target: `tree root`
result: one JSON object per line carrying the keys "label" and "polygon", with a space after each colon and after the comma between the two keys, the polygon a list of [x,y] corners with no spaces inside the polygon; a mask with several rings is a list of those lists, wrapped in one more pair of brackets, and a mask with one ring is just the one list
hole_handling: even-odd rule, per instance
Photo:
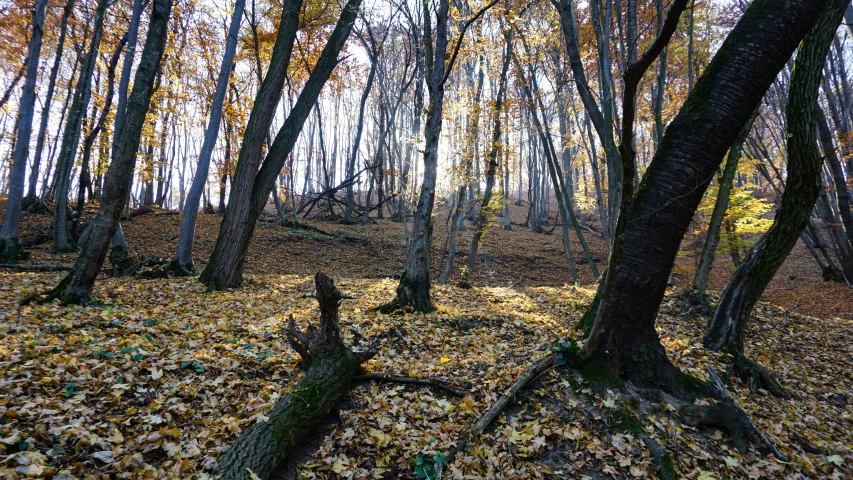
{"label": "tree root", "polygon": [[362,382],[374,381],[379,382],[387,382],[414,385],[428,386],[438,388],[458,397],[463,397],[475,393],[471,390],[465,389],[454,386],[451,382],[439,379],[425,378],[418,378],[388,374],[363,374],[353,378],[353,381]]}
{"label": "tree root", "polygon": [[706,406],[690,405],[683,407],[679,410],[683,422],[693,427],[712,426],[725,429],[730,433],[734,445],[740,452],[745,452],[750,442],[760,443],[773,453],[776,458],[784,462],[790,461],[788,457],[780,452],[777,447],[751,420],[748,416],[737,404],[730,394],[714,368],[709,365],[707,369],[711,378],[712,392],[718,403]]}
{"label": "tree root", "polygon": [[621,429],[636,436],[642,440],[644,444],[649,450],[659,468],[657,474],[659,479],[664,480],[676,480],[678,477],[671,457],[663,446],[653,438],[645,432],[638,416],[631,410],[623,408],[615,411],[611,415],[611,419],[618,421]]}
{"label": "tree root", "polygon": [[758,389],[763,389],[777,397],[785,399],[791,398],[792,394],[779,384],[772,374],[764,367],[760,364],[742,355],[737,355],[734,360],[730,372],[745,381],[751,392],[757,393]]}

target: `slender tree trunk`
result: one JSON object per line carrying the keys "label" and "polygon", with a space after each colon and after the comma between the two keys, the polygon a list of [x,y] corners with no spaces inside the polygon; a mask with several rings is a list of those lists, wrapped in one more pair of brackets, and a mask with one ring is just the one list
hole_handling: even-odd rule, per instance
{"label": "slender tree trunk", "polygon": [[222,111],[231,71],[233,66],[240,24],[245,6],[245,0],[236,0],[229,28],[225,51],[220,69],[204,139],[201,149],[195,175],[191,186],[184,203],[184,212],[182,218],[180,237],[176,254],[172,264],[172,270],[179,273],[190,274],[195,274],[196,270],[193,262],[192,251],[200,199],[208,176],[211,158],[217,139],[222,117]]}
{"label": "slender tree trunk", "polygon": [[53,225],[54,246],[53,251],[59,253],[74,251],[74,240],[69,233],[67,221],[68,217],[68,200],[70,184],[70,176],[79,143],[83,118],[86,112],[91,95],[91,79],[97,60],[100,43],[102,38],[105,14],[110,0],[99,0],[96,11],[90,46],[75,90],[74,99],[71,106],[64,133],[59,157],[56,168],[56,184]]}
{"label": "slender tree trunk", "polygon": [[48,0],[38,0],[31,11],[33,20],[29,46],[25,81],[20,101],[17,122],[16,144],[12,154],[12,167],[9,180],[9,191],[3,223],[0,229],[0,262],[7,263],[15,263],[24,256],[21,243],[18,238],[18,229],[20,221],[27,160],[29,151],[35,98],[35,88],[38,72],[38,66],[40,57],[46,6]]}
{"label": "slender tree trunk", "polygon": [[134,169],[143,126],[153,91],[154,80],[165,46],[168,33],[168,22],[172,6],[172,0],[154,0],[146,42],[134,80],[133,89],[128,101],[125,121],[119,134],[119,148],[106,175],[99,211],[92,223],[89,238],[76,262],[73,270],[48,294],[47,299],[58,298],[65,304],[87,304],[92,287],[105,259],[112,239],[118,228],[130,184],[128,180]]}
{"label": "slender tree trunk", "polygon": [[[363,131],[365,111],[366,104],[370,94],[376,74],[378,59],[375,58],[378,52],[374,50],[371,60],[371,64],[365,87],[362,93],[359,106],[359,114],[357,124],[355,137],[350,156],[347,161],[347,178],[352,180],[355,175],[355,169]],[[355,206],[354,182],[351,182],[346,191],[347,203],[344,217],[342,223],[349,224],[354,222],[353,217]]]}
{"label": "slender tree trunk", "polygon": [[[485,76],[483,68],[484,59],[481,57],[479,61],[479,70],[476,87],[474,87],[473,70],[473,65],[467,66],[468,87],[476,89],[470,107],[470,113],[463,143],[462,165],[458,171],[468,173],[475,160],[475,148],[479,135],[479,119],[481,111],[480,104]],[[450,246],[439,284],[446,284],[450,274],[456,250],[458,232],[464,225],[465,196],[466,190],[470,192],[473,186],[473,182],[466,182],[463,176],[459,181],[451,222],[451,231],[449,235],[449,242]]]}
{"label": "slender tree trunk", "polygon": [[[476,221],[476,228],[471,241],[467,263],[461,283],[463,286],[470,287],[475,258],[483,236],[488,225],[489,208],[497,170],[499,156],[504,147],[500,144],[502,131],[501,115],[503,111],[503,103],[506,92],[507,76],[509,65],[513,56],[511,36],[505,35],[506,43],[502,69],[500,74],[494,109],[494,123],[489,152],[486,159],[488,163],[486,174],[486,184],[478,217]],[[576,276],[576,269],[573,274]],[[571,267],[575,267],[572,262]]]}
{"label": "slender tree trunk", "polygon": [[[853,248],[853,213],[851,210],[850,193],[847,188],[847,182],[841,162],[836,152],[833,142],[831,132],[824,116],[819,114],[816,119],[820,141],[826,158],[826,162],[831,171],[836,194],[838,209],[850,248]],[[853,278],[848,278],[848,282],[853,282]]]}
{"label": "slender tree trunk", "polygon": [[705,296],[707,285],[719,242],[724,217],[729,205],[730,193],[733,187],[733,182],[742,152],[743,145],[752,128],[754,119],[758,112],[755,111],[752,119],[748,121],[730,149],[722,176],[719,182],[719,189],[712,214],[709,223],[706,237],[701,254],[700,261],[693,283],[692,303],[699,308],[707,303]]}
{"label": "slender tree trunk", "polygon": [[39,175],[41,161],[50,114],[50,109],[55,88],[57,74],[60,66],[64,49],[65,40],[69,18],[71,15],[76,0],[68,0],[64,8],[60,21],[60,30],[53,64],[49,77],[47,90],[41,116],[40,125],[34,157],[30,175],[27,197],[33,200],[36,196],[36,188]]}

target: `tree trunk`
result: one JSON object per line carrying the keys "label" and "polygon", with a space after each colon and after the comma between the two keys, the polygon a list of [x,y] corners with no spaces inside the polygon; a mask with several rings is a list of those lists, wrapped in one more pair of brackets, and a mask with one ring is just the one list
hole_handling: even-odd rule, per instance
{"label": "tree trunk", "polygon": [[58,298],[65,304],[87,304],[91,289],[106,257],[109,246],[117,229],[130,185],[129,179],[134,169],[143,126],[153,91],[154,78],[164,51],[168,32],[168,22],[172,6],[172,0],[154,0],[144,49],[134,80],[133,90],[128,101],[125,121],[119,136],[119,147],[106,175],[100,207],[92,226],[89,238],[75,264],[74,269],[58,286],[48,293],[47,299]]}
{"label": "tree trunk", "polygon": [[[276,107],[272,99],[278,100],[287,67],[279,72],[280,62],[276,60],[283,57],[284,51],[278,56],[274,53],[270,69],[256,98],[247,128],[231,187],[228,204],[211,258],[199,279],[210,291],[240,286],[245,257],[256,223],[268,200],[275,181],[292,150],[303,126],[324,85],[338,62],[337,58],[352,28],[361,0],[350,0],[343,8],[341,15],[309,78],[287,118],[284,122],[258,171],[262,144]],[[298,18],[298,9],[295,13],[283,15],[283,23],[287,23],[288,28],[280,28],[280,38],[282,30],[293,30],[282,42],[288,45],[280,45],[277,38],[276,50],[287,50],[287,59],[292,49]],[[268,103],[263,100],[272,93],[276,93]],[[287,3],[285,13],[290,9]]]}
{"label": "tree trunk", "polygon": [[50,114],[50,108],[52,101],[55,88],[57,74],[60,66],[64,49],[65,40],[69,18],[71,15],[76,0],[68,0],[64,8],[60,21],[60,30],[52,68],[50,73],[46,95],[42,110],[40,125],[34,157],[30,175],[27,197],[31,199],[35,199],[40,166]]}
{"label": "tree trunk", "polygon": [[204,139],[199,156],[197,168],[191,187],[185,200],[178,248],[172,263],[172,270],[177,273],[190,274],[197,273],[192,257],[195,229],[201,196],[208,176],[211,157],[216,143],[222,117],[222,111],[236,51],[236,46],[239,29],[246,0],[236,0],[228,32],[227,42],[220,69]]}
{"label": "tree trunk", "polygon": [[35,88],[38,72],[38,66],[40,57],[46,6],[48,0],[38,0],[32,10],[33,18],[32,29],[28,52],[28,57],[25,81],[19,105],[17,124],[16,144],[12,154],[12,167],[9,180],[9,192],[3,224],[0,228],[0,263],[15,263],[25,255],[18,237],[18,229],[20,221],[27,160],[29,151],[35,98]]}
{"label": "tree trunk", "polygon": [[501,117],[506,89],[508,68],[513,56],[512,49],[512,43],[509,33],[505,34],[506,43],[502,69],[500,74],[494,109],[494,126],[490,144],[491,146],[487,158],[488,165],[486,173],[486,185],[476,223],[476,228],[471,241],[467,263],[461,283],[463,287],[470,287],[475,257],[488,224],[488,216],[491,215],[488,208],[491,200],[498,164],[498,156],[504,148],[500,143],[502,130]]}
{"label": "tree trunk", "polygon": [[744,340],[746,323],[755,304],[793,247],[808,223],[809,216],[820,193],[822,159],[817,144],[816,118],[819,113],[817,99],[821,73],[835,30],[840,22],[848,2],[844,0],[827,0],[817,22],[803,41],[797,53],[790,85],[788,104],[786,109],[787,135],[788,174],[782,199],[771,227],[754,246],[734,275],[722,296],[703,338],[705,346],[713,350],[725,350],[737,359],[744,357]]}
{"label": "tree trunk", "polygon": [[632,200],[624,222],[624,231],[615,241],[596,319],[584,348],[584,357],[589,365],[598,364],[637,384],[654,386],[688,397],[694,381],[685,386],[684,375],[668,359],[654,328],[655,320],[681,240],[706,189],[728,150],[776,76],[817,17],[824,3],[811,0],[755,0],[731,32],[690,94],[680,112],[670,124],[661,143]]}
{"label": "tree trunk", "polygon": [[[355,137],[350,156],[347,160],[347,178],[352,179],[355,175],[355,169],[357,161],[359,148],[363,131],[365,109],[367,101],[369,97],[376,74],[378,59],[376,57],[378,53],[375,49],[371,58],[371,64],[365,87],[362,93],[359,106],[359,114],[357,124]],[[347,205],[342,223],[347,224],[354,223],[353,215],[355,207],[355,201],[354,186],[355,182],[351,182],[346,191]]]}
{"label": "tree trunk", "polygon": [[719,181],[719,189],[712,214],[709,223],[706,237],[701,254],[700,261],[694,280],[691,304],[699,308],[703,308],[707,301],[705,295],[707,285],[719,242],[722,227],[723,219],[728,208],[730,193],[733,187],[733,182],[742,152],[743,145],[752,128],[753,122],[759,111],[753,112],[753,118],[748,121],[730,149],[722,176]]}
{"label": "tree trunk", "polygon": [[91,95],[91,79],[95,66],[102,37],[105,15],[110,0],[99,0],[97,6],[90,46],[76,87],[74,97],[67,120],[59,156],[56,167],[56,183],[53,224],[54,240],[53,252],[60,253],[69,252],[75,249],[73,239],[69,233],[67,222],[68,218],[68,200],[70,185],[70,176],[79,143],[83,118],[86,112]]}

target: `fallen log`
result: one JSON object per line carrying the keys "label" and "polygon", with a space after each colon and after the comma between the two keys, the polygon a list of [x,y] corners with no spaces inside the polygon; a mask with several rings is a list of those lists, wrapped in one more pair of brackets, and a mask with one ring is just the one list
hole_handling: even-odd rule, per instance
{"label": "fallen log", "polygon": [[280,400],[267,415],[269,419],[254,424],[247,428],[221,459],[217,467],[217,473],[221,474],[223,479],[238,480],[268,479],[301,441],[309,435],[326,420],[329,412],[335,408],[338,401],[349,389],[352,379],[359,371],[361,365],[375,354],[375,350],[354,351],[344,345],[339,324],[338,308],[341,301],[347,297],[338,290],[332,279],[319,271],[315,276],[316,293],[309,295],[317,299],[320,309],[320,327],[309,326],[305,332],[299,332],[291,316],[286,332],[289,343],[303,356],[303,363],[307,365],[305,377],[294,387],[293,391]]}
{"label": "fallen log", "polygon": [[72,266],[57,264],[35,265],[4,264],[0,264],[0,269],[3,269],[20,272],[43,272],[64,271],[68,271],[72,270]]}

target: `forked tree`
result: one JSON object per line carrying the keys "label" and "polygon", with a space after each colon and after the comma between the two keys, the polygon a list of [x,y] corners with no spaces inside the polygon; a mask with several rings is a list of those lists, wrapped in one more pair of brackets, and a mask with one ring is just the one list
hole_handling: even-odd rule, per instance
{"label": "forked tree", "polygon": [[[256,98],[246,130],[230,192],[229,200],[212,255],[199,279],[210,290],[238,287],[241,283],[245,257],[257,222],[268,200],[276,180],[293,148],[305,123],[325,84],[338,62],[338,55],[346,42],[356,18],[362,0],[350,0],[344,5],[340,17],[297,100],[277,134],[265,158],[261,156],[263,143],[277,105],[295,39],[301,0],[293,0],[285,3],[271,64],[277,66],[269,70]],[[280,62],[285,62],[285,68],[280,69]]]}

